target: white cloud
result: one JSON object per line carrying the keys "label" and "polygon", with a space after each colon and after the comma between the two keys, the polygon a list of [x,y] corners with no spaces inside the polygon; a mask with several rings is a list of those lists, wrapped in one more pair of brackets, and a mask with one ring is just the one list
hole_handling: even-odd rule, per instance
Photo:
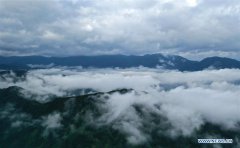
{"label": "white cloud", "polygon": [[[98,125],[110,125],[115,129],[127,135],[127,139],[130,143],[135,144],[144,142],[151,138],[149,132],[145,127],[154,127],[160,130],[157,132],[165,132],[172,136],[176,136],[180,135],[189,136],[207,122],[220,126],[224,129],[233,130],[239,130],[240,114],[239,105],[240,107],[240,70],[236,69],[208,70],[193,72],[165,71],[163,70],[143,68],[135,69],[82,69],[76,70],[51,68],[53,69],[34,70],[30,71],[26,74],[26,78],[21,78],[17,79],[13,73],[4,75],[0,78],[0,87],[4,88],[15,85],[23,88],[33,94],[40,96],[38,101],[45,101],[42,96],[47,95],[52,95],[63,96],[68,94],[67,92],[86,88],[90,88],[98,91],[105,92],[123,88],[134,89],[126,94],[113,93],[105,96],[108,97],[96,98],[101,100],[99,106],[103,111],[101,116],[93,122]],[[56,113],[46,117],[43,125],[49,128],[57,128],[61,126],[61,118],[60,114]],[[166,123],[161,120],[160,124],[153,123],[150,116],[154,116],[160,119],[165,116],[167,124],[169,124],[173,127],[164,129],[158,127]],[[142,114],[135,108],[139,105]]]}
{"label": "white cloud", "polygon": [[[118,94],[110,95],[108,100],[106,100],[106,107],[109,111],[104,110],[103,115],[100,119],[100,123],[105,122],[105,124],[115,125],[113,127],[127,134],[128,138],[134,136],[137,140],[139,136],[147,138],[150,134],[146,129],[150,129],[149,126],[150,126],[159,132],[164,132],[174,137],[179,135],[190,136],[206,122],[221,126],[223,129],[234,130],[239,130],[239,124],[240,118],[237,116],[240,112],[238,108],[240,104],[239,99],[240,94],[238,90],[216,90],[213,88],[206,88],[198,86],[191,88],[185,88],[181,86],[180,87],[174,88],[169,91],[147,91],[147,93],[138,93]],[[158,124],[152,124],[149,118],[151,113],[156,115],[154,119],[159,118],[166,117],[170,124],[174,128],[166,129],[164,131],[162,121]],[[145,116],[137,112],[133,107],[139,104],[142,111],[147,113],[149,115]],[[127,129],[121,126],[125,124],[129,125]],[[141,143],[142,139],[136,142],[137,143]],[[148,123],[143,126],[144,121]],[[128,139],[130,143],[134,143]],[[130,130],[134,128],[134,131]]]}
{"label": "white cloud", "polygon": [[63,36],[50,31],[45,31],[43,35],[42,36],[43,39],[50,40],[62,40],[63,38]]}
{"label": "white cloud", "polygon": [[187,4],[191,7],[194,7],[198,5],[198,1],[196,0],[186,0]]}
{"label": "white cloud", "polygon": [[62,126],[61,123],[62,118],[61,117],[60,113],[54,113],[52,114],[51,114],[46,117],[44,118],[46,119],[42,119],[45,121],[41,124],[44,126],[49,129],[61,128],[60,127]]}
{"label": "white cloud", "polygon": [[62,122],[62,118],[60,113],[55,112],[53,113],[43,117],[42,126],[46,128],[45,129],[43,133],[43,136],[48,136],[50,132],[54,134],[56,131],[56,129],[58,129],[62,127],[61,120]]}

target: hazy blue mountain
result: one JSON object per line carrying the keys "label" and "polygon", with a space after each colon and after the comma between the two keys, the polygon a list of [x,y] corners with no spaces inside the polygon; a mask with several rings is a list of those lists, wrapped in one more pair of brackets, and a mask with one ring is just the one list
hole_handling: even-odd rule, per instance
{"label": "hazy blue mountain", "polygon": [[211,58],[206,58],[201,61],[200,64],[202,68],[211,67],[213,67],[217,69],[228,68],[240,68],[240,61],[239,61],[232,59],[228,58],[214,57],[209,57]]}
{"label": "hazy blue mountain", "polygon": [[225,68],[240,68],[240,61],[228,58],[216,57],[211,57],[204,59],[201,61],[195,61],[189,60],[180,56],[170,55],[172,56],[165,56],[161,54],[148,54],[143,56],[129,55],[130,56],[124,55],[112,55],[90,56],[83,56],[61,57],[51,57],[35,56],[13,57],[0,57],[0,69],[27,69],[40,67],[43,68],[47,68],[50,66],[81,66],[84,68],[90,67],[101,68],[112,68],[116,67],[123,68],[137,67],[142,66],[152,68],[161,67],[167,69],[174,69],[182,71],[194,71],[201,70],[209,68],[214,68],[218,69]]}

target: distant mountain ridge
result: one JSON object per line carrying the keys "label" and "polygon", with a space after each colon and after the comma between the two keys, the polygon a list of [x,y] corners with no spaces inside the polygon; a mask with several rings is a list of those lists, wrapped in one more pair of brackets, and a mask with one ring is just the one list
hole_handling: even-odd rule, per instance
{"label": "distant mountain ridge", "polygon": [[81,66],[84,68],[94,67],[97,68],[125,68],[138,67],[140,66],[152,68],[157,68],[161,67],[167,69],[173,69],[183,71],[197,71],[210,68],[218,69],[229,68],[240,68],[240,61],[228,58],[222,57],[209,57],[202,60],[198,61],[189,60],[183,57],[174,55],[165,56],[161,54],[148,54],[143,56],[131,55],[110,55],[88,56],[82,56],[60,57],[47,57],[39,56],[7,57],[0,57],[0,69],[16,70],[23,69],[30,69],[39,67],[44,68],[55,66]]}

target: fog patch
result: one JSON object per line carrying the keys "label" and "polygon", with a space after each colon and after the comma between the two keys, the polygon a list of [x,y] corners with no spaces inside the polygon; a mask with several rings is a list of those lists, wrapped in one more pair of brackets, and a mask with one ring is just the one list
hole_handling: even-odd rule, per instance
{"label": "fog patch", "polygon": [[13,128],[19,128],[27,126],[31,126],[40,122],[38,121],[40,120],[36,120],[32,118],[30,114],[25,113],[17,109],[14,104],[9,103],[1,107],[0,112],[0,118],[1,120],[5,120],[10,122],[10,127]]}
{"label": "fog patch", "polygon": [[29,98],[33,95],[37,95],[46,100],[50,96],[59,96],[80,95],[92,91],[84,92],[87,88],[88,90],[106,92],[123,88],[132,89],[140,91],[146,91],[154,89],[163,89],[168,90],[175,88],[179,86],[183,86],[189,88],[196,87],[200,87],[225,90],[240,89],[238,83],[236,83],[240,81],[240,70],[234,69],[213,70],[209,70],[194,72],[184,72],[153,69],[142,68],[134,69],[90,69],[86,70],[78,69],[77,70],[60,68],[53,68],[49,69],[32,70],[27,73],[25,77],[17,77],[13,72],[9,74],[1,75],[0,82],[0,88],[6,88],[11,86],[15,86],[22,87],[25,91],[22,92]]}
{"label": "fog patch", "polygon": [[[121,94],[117,93],[109,95],[108,99],[105,99],[105,105],[101,105],[104,109],[103,114],[96,123],[102,125],[103,123],[107,125],[113,125],[114,128],[127,135],[127,139],[130,143],[135,144],[141,143],[147,139],[152,139],[149,137],[151,132],[146,129],[151,127],[167,134],[172,137],[181,136],[190,136],[200,129],[206,122],[217,125],[226,130],[240,130],[239,122],[240,124],[240,109],[239,111],[240,102],[239,98],[240,94],[239,90],[225,91],[217,89],[201,88],[202,87],[190,88],[179,87],[168,91],[152,91],[147,93],[143,92],[132,92],[125,94]],[[159,125],[151,123],[148,116],[144,116],[141,112],[145,112],[147,115],[154,114],[156,118],[166,117],[166,119],[169,124],[165,130],[160,129],[160,128],[164,122],[160,121]],[[136,105],[141,107],[141,111],[136,109]],[[149,123],[144,122],[146,119]]]}
{"label": "fog patch", "polygon": [[55,134],[54,133],[54,131],[62,127],[61,120],[62,122],[62,117],[60,113],[55,112],[53,113],[43,117],[43,119],[42,126],[46,128],[45,129],[43,135],[43,136],[47,136],[51,133]]}
{"label": "fog patch", "polygon": [[27,64],[28,67],[33,68],[45,68],[46,69],[54,67],[56,65],[53,63],[51,63],[46,65],[40,64]]}

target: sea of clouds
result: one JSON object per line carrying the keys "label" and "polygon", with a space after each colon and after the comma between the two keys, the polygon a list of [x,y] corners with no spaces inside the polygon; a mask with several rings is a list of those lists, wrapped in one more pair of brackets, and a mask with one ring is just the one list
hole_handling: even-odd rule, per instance
{"label": "sea of clouds", "polygon": [[[99,92],[108,92],[113,90],[125,88],[131,90],[125,94],[118,93],[106,94],[99,98],[103,102],[97,106],[103,110],[101,117],[97,119],[92,119],[94,124],[98,126],[109,125],[127,135],[128,142],[135,144],[143,143],[151,138],[146,126],[153,127],[164,126],[165,123],[171,125],[172,128],[164,130],[159,130],[159,132],[165,132],[168,136],[173,137],[180,135],[185,136],[189,136],[207,122],[219,126],[224,129],[229,130],[240,131],[240,70],[236,69],[208,70],[193,72],[184,72],[155,69],[142,68],[122,69],[77,69],[53,68],[49,69],[30,70],[24,75],[19,77],[13,72],[1,75],[0,80],[0,89],[7,88],[11,86],[17,86],[24,89],[23,94],[32,99],[42,102],[49,101],[49,96],[72,96],[77,90],[90,89]],[[56,127],[61,127],[61,116],[57,113],[47,116],[43,125],[49,128]],[[161,120],[159,124],[152,122],[153,118],[150,116],[154,114],[158,118],[166,117],[166,120]],[[142,114],[137,111],[136,106],[140,107]],[[33,95],[38,97],[31,98]],[[52,117],[57,120],[51,120]]]}

